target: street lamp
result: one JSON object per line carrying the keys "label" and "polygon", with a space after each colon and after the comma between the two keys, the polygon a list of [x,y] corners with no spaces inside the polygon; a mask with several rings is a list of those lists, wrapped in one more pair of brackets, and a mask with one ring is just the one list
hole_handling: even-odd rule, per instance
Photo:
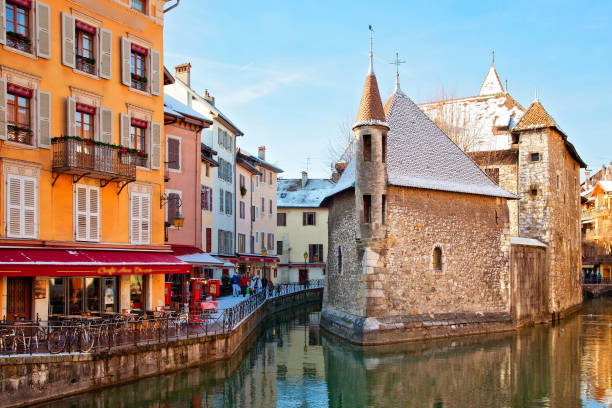
{"label": "street lamp", "polygon": [[305,263],[306,270],[306,274],[305,278],[304,283],[308,280],[308,273],[309,275],[307,264],[308,253],[306,252],[304,252],[303,255]]}

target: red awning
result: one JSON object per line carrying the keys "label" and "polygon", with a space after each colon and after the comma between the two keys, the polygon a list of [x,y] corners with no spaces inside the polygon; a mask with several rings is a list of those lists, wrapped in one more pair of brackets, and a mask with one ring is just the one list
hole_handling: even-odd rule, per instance
{"label": "red awning", "polygon": [[113,275],[170,274],[185,274],[189,273],[191,265],[178,259],[170,253],[155,251],[105,250],[79,249],[23,248],[6,248],[0,248],[0,276],[50,276],[54,277],[69,276],[100,275],[104,276]]}

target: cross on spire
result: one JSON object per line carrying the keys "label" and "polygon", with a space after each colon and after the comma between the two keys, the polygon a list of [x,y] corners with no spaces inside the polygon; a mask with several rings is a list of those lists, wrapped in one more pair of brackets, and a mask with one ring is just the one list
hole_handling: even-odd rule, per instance
{"label": "cross on spire", "polygon": [[374,74],[373,65],[373,29],[371,25],[369,25],[370,37],[370,50],[369,57],[370,59],[369,74],[372,75]]}
{"label": "cross on spire", "polygon": [[396,91],[400,90],[399,81],[399,68],[401,64],[406,63],[406,61],[402,60],[399,59],[399,55],[396,51],[396,57],[395,61],[394,61],[389,64],[397,66],[396,67]]}

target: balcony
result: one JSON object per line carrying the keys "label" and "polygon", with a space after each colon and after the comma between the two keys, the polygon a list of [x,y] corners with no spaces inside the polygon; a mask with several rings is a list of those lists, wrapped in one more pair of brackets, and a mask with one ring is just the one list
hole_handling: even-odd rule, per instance
{"label": "balcony", "polygon": [[593,208],[586,210],[581,210],[581,219],[584,220],[595,218],[598,218],[608,216],[608,217],[612,215],[612,209],[603,207],[605,208]]}
{"label": "balcony", "polygon": [[76,69],[80,70],[81,71],[92,75],[96,75],[96,66],[95,59],[91,58],[84,57],[77,54],[76,59]]}
{"label": "balcony", "polygon": [[61,137],[53,139],[52,143],[53,147],[53,172],[70,174],[81,177],[86,176],[107,181],[104,185],[111,181],[132,181],[136,179],[136,167],[142,158],[136,153],[118,146],[96,144],[92,141]]}
{"label": "balcony", "polygon": [[26,36],[21,35],[13,32],[6,32],[6,46],[11,47],[27,53],[31,53],[32,47],[31,40]]}
{"label": "balcony", "polygon": [[12,129],[9,127],[7,135],[7,139],[8,141],[30,145],[32,144],[32,130],[20,130]]}

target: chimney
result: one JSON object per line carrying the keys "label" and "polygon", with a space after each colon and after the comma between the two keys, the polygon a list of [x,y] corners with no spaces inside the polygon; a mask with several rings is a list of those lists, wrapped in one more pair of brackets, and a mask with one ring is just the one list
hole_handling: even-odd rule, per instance
{"label": "chimney", "polygon": [[308,180],[308,173],[304,171],[302,171],[301,185],[302,189],[303,187],[304,189],[307,184]]}
{"label": "chimney", "polygon": [[332,173],[331,178],[334,183],[337,183],[339,180],[341,175],[337,172],[333,172],[335,173]]}
{"label": "chimney", "polygon": [[204,99],[205,99],[209,102],[214,106],[215,104],[215,98],[209,94],[208,90],[206,88],[204,95]]}
{"label": "chimney", "polygon": [[335,167],[336,172],[340,175],[342,175],[342,174],[347,167],[348,166],[348,162],[344,161],[340,161],[336,162],[334,167]]}
{"label": "chimney", "polygon": [[258,158],[262,160],[265,160],[265,146],[262,146],[258,147]]}
{"label": "chimney", "polygon": [[175,66],[175,77],[182,81],[184,83],[189,87],[191,87],[190,78],[191,63],[184,63],[179,65]]}
{"label": "chimney", "polygon": [[584,170],[585,182],[585,188],[588,189],[590,188],[590,170],[586,169]]}

